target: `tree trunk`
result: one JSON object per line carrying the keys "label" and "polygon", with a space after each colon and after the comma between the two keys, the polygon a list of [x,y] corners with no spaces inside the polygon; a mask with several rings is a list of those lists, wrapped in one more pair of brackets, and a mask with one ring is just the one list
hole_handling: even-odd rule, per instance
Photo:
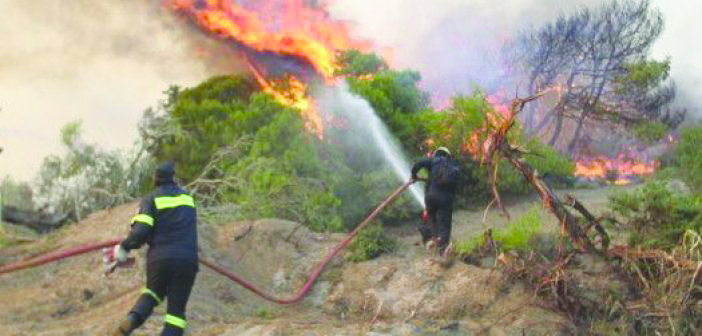
{"label": "tree trunk", "polygon": [[581,131],[588,112],[584,111],[583,111],[578,119],[577,127],[571,140],[569,143],[567,150],[570,157],[574,156],[577,143],[578,139],[579,141]]}
{"label": "tree trunk", "polygon": [[560,134],[563,122],[563,112],[564,112],[562,107],[558,107],[558,109],[556,112],[556,128],[555,128],[551,138],[548,143],[550,146],[554,146]]}

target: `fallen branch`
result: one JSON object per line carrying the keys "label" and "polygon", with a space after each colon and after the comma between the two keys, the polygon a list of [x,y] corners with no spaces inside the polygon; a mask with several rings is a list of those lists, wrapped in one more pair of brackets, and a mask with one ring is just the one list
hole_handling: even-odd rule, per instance
{"label": "fallen branch", "polygon": [[57,229],[67,222],[70,217],[70,213],[46,215],[38,212],[22,210],[12,206],[2,206],[2,220],[13,224],[27,227],[37,232],[42,233],[48,232]]}
{"label": "fallen branch", "polygon": [[601,239],[601,243],[600,254],[605,254],[611,241],[609,235],[601,224],[599,219],[598,219],[588,210],[571,194],[566,195],[566,200],[569,204],[572,207],[582,214],[586,220],[590,223],[585,229],[586,236],[593,227],[594,227]]}
{"label": "fallen branch", "polygon": [[542,180],[537,171],[527,164],[522,156],[524,151],[510,144],[507,140],[506,136],[515,123],[514,119],[528,101],[532,101],[540,97],[543,93],[523,99],[517,98],[513,100],[511,110],[511,115],[490,135],[491,139],[487,157],[494,157],[496,152],[509,161],[515,169],[522,173],[524,177],[534,188],[540,196],[545,207],[551,211],[558,219],[574,245],[584,252],[598,252],[593,245],[578,222],[578,218],[569,212],[557,196],[546,183]]}

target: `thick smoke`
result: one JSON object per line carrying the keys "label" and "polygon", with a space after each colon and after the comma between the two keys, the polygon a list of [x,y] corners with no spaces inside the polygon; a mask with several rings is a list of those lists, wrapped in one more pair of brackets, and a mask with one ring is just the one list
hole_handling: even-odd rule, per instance
{"label": "thick smoke", "polygon": [[652,56],[658,59],[671,58],[671,77],[675,80],[678,90],[676,101],[680,106],[688,108],[688,117],[692,120],[702,120],[702,61],[702,43],[697,42],[702,35],[702,22],[697,15],[691,13],[702,13],[702,2],[695,0],[679,0],[675,1],[665,0],[654,0],[653,4],[659,8],[664,15],[665,27],[661,37],[652,50]]}
{"label": "thick smoke", "polygon": [[137,137],[136,125],[146,107],[155,105],[170,84],[193,85],[210,75],[221,71],[224,64],[213,64],[209,56],[217,43],[199,34],[191,34],[191,28],[164,12],[159,1],[129,0],[123,1],[51,0],[13,1],[0,1],[2,41],[0,56],[0,144],[5,149],[0,156],[0,176],[7,174],[26,180],[34,176],[43,158],[49,154],[60,154],[59,128],[67,122],[82,118],[85,136],[88,141],[100,143],[104,148],[128,148]]}
{"label": "thick smoke", "polygon": [[[432,92],[434,105],[444,106],[450,96],[471,91],[476,84],[490,91],[505,90],[504,95],[513,96],[519,83],[510,82],[516,77],[500,61],[501,47],[523,30],[537,28],[561,15],[570,13],[582,6],[595,7],[605,2],[601,0],[579,0],[573,1],[551,0],[439,0],[435,1],[417,0],[358,0],[332,2],[330,8],[333,16],[350,22],[357,35],[375,42],[378,47],[389,49],[390,58],[394,66],[411,68],[421,71],[424,88]],[[666,21],[666,30],[654,47],[653,56],[660,60],[669,55],[672,59],[672,78],[677,81],[682,103],[685,98],[701,107],[702,97],[702,62],[702,44],[691,43],[702,36],[702,25],[692,13],[702,12],[702,3],[694,0],[668,1],[654,0],[653,5],[661,10]]]}
{"label": "thick smoke", "polygon": [[423,86],[432,93],[434,105],[443,106],[453,94],[470,92],[476,84],[490,91],[512,89],[515,84],[505,85],[505,81],[511,81],[510,72],[503,66],[500,58],[502,47],[522,30],[540,26],[561,14],[570,12],[579,6],[593,2],[584,0],[576,1],[543,0],[535,1],[513,0],[498,1],[480,0],[467,1],[455,0],[432,1],[414,0],[393,0],[378,2],[370,0],[361,0],[350,2],[344,1],[334,2],[331,8],[333,15],[353,22],[356,33],[373,41],[379,46],[389,48],[391,62],[398,67],[407,67],[419,70],[423,78]]}

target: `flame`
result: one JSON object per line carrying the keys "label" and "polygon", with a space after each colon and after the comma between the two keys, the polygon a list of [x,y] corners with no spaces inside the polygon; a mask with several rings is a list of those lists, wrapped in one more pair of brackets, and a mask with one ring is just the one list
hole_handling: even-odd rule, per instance
{"label": "flame", "polygon": [[[307,7],[302,0],[290,0],[282,2],[264,1],[256,1],[257,11],[244,8],[235,4],[230,0],[164,0],[165,4],[177,13],[181,13],[189,17],[205,30],[221,37],[233,39],[254,50],[298,57],[307,61],[326,79],[332,79],[338,66],[335,61],[337,51],[352,49],[369,49],[369,43],[352,40],[348,30],[342,23],[332,21],[327,12],[321,9]],[[275,17],[264,17],[258,13],[276,13]]]}
{"label": "flame", "polygon": [[618,185],[624,185],[632,183],[631,178],[635,176],[646,176],[654,173],[658,167],[659,163],[658,161],[645,162],[640,159],[626,155],[619,155],[614,158],[602,156],[588,157],[579,159],[575,164],[575,175],[590,179],[613,179],[613,184]]}
{"label": "flame", "polygon": [[[336,63],[336,53],[341,50],[356,49],[365,50],[370,49],[369,43],[353,40],[343,23],[332,21],[323,7],[311,8],[304,4],[305,0],[267,1],[258,1],[249,3],[248,8],[235,4],[232,0],[163,0],[165,5],[172,10],[189,18],[205,31],[225,39],[234,40],[248,48],[260,52],[270,52],[283,56],[291,56],[304,61],[327,83],[333,82],[334,74],[338,67]],[[255,62],[242,52],[244,59],[263,91],[269,93],[281,104],[300,110],[307,130],[316,133],[319,138],[323,138],[324,131],[322,119],[316,107],[313,99],[307,96],[307,85],[304,74],[286,74],[281,85],[275,85],[276,81],[268,78],[255,66]]]}
{"label": "flame", "polygon": [[306,85],[294,77],[288,77],[286,82],[287,90],[280,90],[275,88],[248,59],[244,56],[246,63],[264,92],[271,94],[274,98],[282,104],[300,110],[305,121],[305,126],[307,130],[313,132],[322,140],[324,133],[324,126],[313,99],[306,96]]}
{"label": "flame", "polygon": [[465,153],[468,153],[475,160],[482,160],[489,159],[489,153],[491,146],[495,140],[495,130],[505,127],[511,119],[512,115],[510,107],[502,102],[503,100],[495,95],[488,95],[485,100],[490,105],[490,109],[485,114],[486,116],[484,125],[476,129],[464,139],[460,149]]}

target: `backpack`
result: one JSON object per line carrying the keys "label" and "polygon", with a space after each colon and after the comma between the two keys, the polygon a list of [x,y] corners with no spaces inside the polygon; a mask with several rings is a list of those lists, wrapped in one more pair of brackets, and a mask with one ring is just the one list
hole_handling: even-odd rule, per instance
{"label": "backpack", "polygon": [[432,170],[432,179],[435,184],[440,187],[453,187],[458,184],[460,176],[460,168],[458,164],[454,160],[446,158],[441,158],[435,165]]}

